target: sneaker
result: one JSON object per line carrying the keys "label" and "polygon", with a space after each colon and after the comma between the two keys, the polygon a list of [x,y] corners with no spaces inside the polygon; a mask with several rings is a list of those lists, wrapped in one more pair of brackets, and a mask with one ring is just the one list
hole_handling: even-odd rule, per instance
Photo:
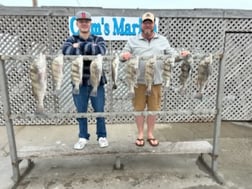
{"label": "sneaker", "polygon": [[99,146],[102,148],[107,147],[109,145],[107,139],[104,137],[100,137],[98,140]]}
{"label": "sneaker", "polygon": [[87,139],[83,138],[79,138],[79,141],[78,142],[74,144],[74,149],[79,150],[83,149],[87,143]]}

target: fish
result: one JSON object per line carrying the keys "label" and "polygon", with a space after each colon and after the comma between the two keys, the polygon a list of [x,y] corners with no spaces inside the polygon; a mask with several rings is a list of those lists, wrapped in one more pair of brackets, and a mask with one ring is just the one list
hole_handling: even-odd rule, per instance
{"label": "fish", "polygon": [[73,85],[73,89],[72,93],[75,94],[79,94],[79,89],[80,85],[82,85],[83,66],[83,58],[80,54],[78,57],[74,59],[71,63],[71,78]]}
{"label": "fish", "polygon": [[163,71],[162,76],[165,83],[165,88],[169,88],[170,84],[172,69],[174,67],[175,57],[171,56],[172,57],[168,57],[164,60],[163,67]]}
{"label": "fish", "polygon": [[202,57],[198,66],[198,70],[197,85],[198,91],[195,95],[194,98],[201,100],[202,100],[204,91],[207,87],[209,80],[209,78],[212,73],[212,54],[210,53],[206,55],[205,55]]}
{"label": "fish", "polygon": [[30,76],[32,88],[32,93],[36,101],[36,113],[40,114],[44,112],[45,108],[44,107],[44,99],[46,94],[47,86],[47,64],[46,57],[44,54],[40,53],[33,61],[30,66]]}
{"label": "fish", "polygon": [[97,55],[95,59],[91,62],[90,67],[90,81],[92,88],[92,92],[91,90],[90,96],[97,96],[97,90],[100,83],[101,78],[102,74],[102,69],[103,69],[102,65],[103,61],[103,56],[99,54],[100,55]]}
{"label": "fish", "polygon": [[54,92],[55,94],[59,94],[62,83],[63,77],[64,60],[63,57],[64,57],[63,54],[60,54],[54,58],[52,62],[52,75],[54,86]]}
{"label": "fish", "polygon": [[147,88],[146,91],[146,95],[149,96],[151,95],[151,90],[154,78],[154,66],[156,62],[156,56],[154,56],[149,59],[147,61],[145,65],[145,80]]}
{"label": "fish", "polygon": [[186,93],[186,89],[188,85],[188,81],[189,81],[191,77],[191,73],[192,67],[191,65],[193,64],[193,58],[192,54],[189,54],[184,57],[183,56],[181,67],[180,66],[181,72],[179,76],[179,84],[180,82],[179,92],[182,96],[183,95]]}
{"label": "fish", "polygon": [[134,98],[135,96],[134,88],[137,87],[137,78],[139,74],[139,68],[138,70],[139,62],[139,56],[132,56],[127,62],[127,64],[126,69],[127,67],[126,75],[126,79],[128,83],[129,91],[128,95],[130,98]]}
{"label": "fish", "polygon": [[112,71],[112,75],[113,87],[111,88],[116,89],[117,89],[117,84],[118,72],[120,60],[118,55],[117,55],[113,58],[112,63],[112,67],[111,65]]}

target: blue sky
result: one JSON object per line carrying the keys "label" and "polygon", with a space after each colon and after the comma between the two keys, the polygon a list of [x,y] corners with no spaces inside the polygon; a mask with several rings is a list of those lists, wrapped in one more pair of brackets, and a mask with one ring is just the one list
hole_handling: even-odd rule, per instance
{"label": "blue sky", "polygon": [[[62,6],[93,7],[97,6],[107,8],[138,8],[143,9],[141,8],[152,9],[183,9],[204,8],[209,8],[232,9],[243,9],[252,10],[252,0],[123,0],[125,1],[117,0],[37,0],[39,6]],[[0,4],[6,6],[32,6],[32,0],[0,0]]]}

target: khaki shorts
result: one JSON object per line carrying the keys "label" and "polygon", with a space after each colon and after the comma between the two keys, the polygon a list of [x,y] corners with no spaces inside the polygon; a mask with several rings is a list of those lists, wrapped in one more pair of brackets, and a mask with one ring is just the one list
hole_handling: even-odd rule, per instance
{"label": "khaki shorts", "polygon": [[136,88],[135,89],[135,96],[132,100],[133,108],[134,106],[135,111],[143,111],[147,104],[147,111],[158,111],[160,110],[161,102],[161,89],[162,85],[152,85],[151,94],[152,95],[148,96],[146,94],[147,86],[144,84],[138,84]]}

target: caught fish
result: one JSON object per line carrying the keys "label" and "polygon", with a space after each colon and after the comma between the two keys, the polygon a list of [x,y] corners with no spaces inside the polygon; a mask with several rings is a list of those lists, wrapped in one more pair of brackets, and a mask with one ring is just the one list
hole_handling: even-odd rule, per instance
{"label": "caught fish", "polygon": [[183,61],[180,68],[181,70],[180,76],[179,77],[179,81],[180,85],[179,92],[181,95],[184,95],[188,84],[189,79],[190,81],[191,73],[191,66],[193,62],[193,58],[191,54],[189,54],[185,56],[182,61]]}
{"label": "caught fish", "polygon": [[73,94],[79,94],[79,87],[82,83],[83,67],[83,58],[80,54],[77,58],[72,61],[71,68],[71,78],[73,85]]}
{"label": "caught fish", "polygon": [[58,56],[53,59],[52,64],[52,73],[54,85],[54,90],[55,94],[58,94],[60,90],[63,78],[63,66],[64,62],[63,59],[63,54],[59,54]]}
{"label": "caught fish", "polygon": [[165,88],[168,88],[170,85],[170,81],[171,77],[172,69],[174,66],[175,58],[173,57],[168,57],[165,61],[164,59],[163,67],[163,71],[162,75],[165,83]]}
{"label": "caught fish", "polygon": [[154,66],[156,62],[156,56],[154,56],[148,60],[147,61],[145,65],[145,80],[147,88],[146,93],[147,96],[150,96],[151,94],[151,90],[154,78]]}
{"label": "caught fish", "polygon": [[198,93],[193,97],[200,100],[202,100],[204,91],[207,87],[209,79],[210,74],[211,76],[212,70],[212,54],[208,54],[208,55],[203,56],[198,66],[198,76],[197,81]]}
{"label": "caught fish", "polygon": [[33,97],[34,95],[36,102],[37,100],[36,111],[38,113],[43,113],[44,111],[44,98],[46,93],[47,85],[47,74],[46,70],[47,66],[46,57],[44,54],[40,53],[40,55],[31,63],[30,70],[30,74],[32,89]]}
{"label": "caught fish", "polygon": [[126,78],[128,83],[129,89],[129,97],[132,98],[135,96],[134,88],[137,87],[137,79],[139,72],[138,68],[139,64],[139,57],[137,56],[133,56],[135,57],[131,57],[128,61],[127,66],[127,71]]}
{"label": "caught fish", "polygon": [[120,60],[119,61],[119,57],[120,56],[116,55],[113,60],[112,63],[112,77],[113,85],[113,89],[117,89],[117,85],[118,71]]}
{"label": "caught fish", "polygon": [[91,62],[90,67],[90,82],[93,88],[90,94],[90,96],[97,96],[97,90],[100,83],[101,78],[102,74],[102,64],[103,58],[100,54]]}

